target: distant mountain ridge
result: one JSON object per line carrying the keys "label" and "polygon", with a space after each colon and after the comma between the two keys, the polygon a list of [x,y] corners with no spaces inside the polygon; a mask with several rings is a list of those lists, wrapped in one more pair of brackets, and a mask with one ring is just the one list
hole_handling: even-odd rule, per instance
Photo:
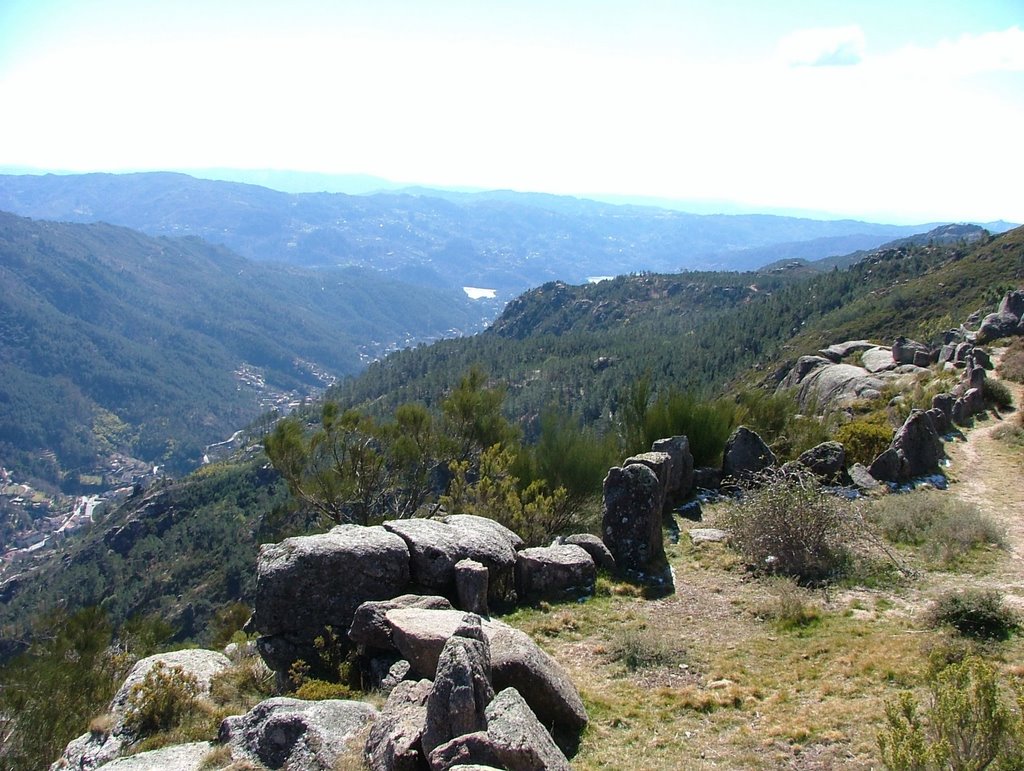
{"label": "distant mountain ridge", "polygon": [[623,206],[570,197],[507,191],[467,193],[421,189],[356,196],[328,193],[288,194],[253,185],[197,179],[178,173],[153,172],[118,175],[0,175],[0,208],[25,216],[79,222],[107,221],[154,235],[195,235],[226,246],[249,258],[308,266],[342,265],[369,268],[417,285],[440,287],[476,286],[496,289],[503,300],[552,280],[581,283],[592,277],[644,271],[673,272],[681,269],[746,270],[788,255],[802,243],[800,257],[818,258],[853,248],[868,248],[925,230],[931,226],[897,226],[845,220],[825,221],[769,215],[698,215],[643,206]]}

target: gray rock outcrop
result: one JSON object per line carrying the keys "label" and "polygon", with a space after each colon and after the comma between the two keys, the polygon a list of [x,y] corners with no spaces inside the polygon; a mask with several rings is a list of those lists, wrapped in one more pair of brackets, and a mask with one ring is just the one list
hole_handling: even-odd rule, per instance
{"label": "gray rock outcrop", "polygon": [[802,453],[797,460],[798,464],[806,468],[825,484],[833,484],[846,485],[852,483],[846,471],[846,461],[845,450],[841,442],[829,441],[820,444]]}
{"label": "gray rock outcrop", "polygon": [[394,520],[382,523],[385,529],[401,537],[407,544],[411,561],[410,571],[413,583],[429,592],[452,597],[456,597],[455,564],[464,559],[472,559],[484,565],[489,572],[488,583],[489,603],[495,607],[514,601],[514,570],[516,555],[511,539],[497,529],[475,524],[470,526],[449,516],[448,521],[425,519]]}
{"label": "gray rock outcrop", "polygon": [[258,558],[253,627],[263,635],[258,642],[260,652],[267,664],[276,672],[287,672],[292,663],[300,658],[311,664],[320,660],[314,641],[328,625],[342,635],[350,628],[356,609],[365,601],[390,599],[405,592],[410,582],[410,553],[403,539],[381,527],[341,525],[324,534],[289,538],[279,543],[262,545]]}
{"label": "gray rock outcrop", "polygon": [[90,771],[118,758],[125,747],[141,737],[131,735],[126,726],[126,718],[130,705],[133,689],[144,681],[147,675],[158,666],[176,669],[194,678],[200,697],[209,695],[212,681],[219,674],[230,668],[231,661],[220,652],[198,649],[189,649],[153,655],[136,662],[115,694],[107,708],[112,724],[109,734],[85,733],[68,743],[59,761],[52,765],[52,769],[75,769],[79,771]]}
{"label": "gray rock outcrop", "polygon": [[244,715],[224,718],[219,729],[218,740],[230,747],[234,761],[244,760],[269,768],[308,769],[312,771],[329,771],[335,767],[339,757],[350,748],[350,744],[379,714],[374,707],[363,702],[336,700],[309,701],[285,697],[276,697],[261,702]]}
{"label": "gray rock outcrop", "polygon": [[199,771],[204,768],[205,759],[214,747],[209,742],[195,742],[170,746],[117,759],[103,766],[104,771]]}
{"label": "gray rock outcrop", "polygon": [[818,352],[820,355],[836,363],[838,363],[848,356],[859,351],[862,352],[877,346],[872,342],[865,340],[852,340],[833,344]]}
{"label": "gray rock outcrop", "polygon": [[869,473],[869,469],[862,464],[856,463],[850,468],[848,472],[854,485],[860,489],[866,491],[871,491],[879,488],[879,481]]}
{"label": "gray rock outcrop", "polygon": [[985,316],[975,337],[975,341],[980,344],[1000,338],[1018,334],[1018,327],[1021,321],[1020,317],[1008,312],[996,312]]}
{"label": "gray rock outcrop", "polygon": [[[576,736],[586,726],[587,716],[578,692],[564,668],[546,653],[525,633],[499,621],[483,620],[482,628],[490,646],[492,682],[496,691],[511,686],[518,690],[545,725],[551,728],[555,735]],[[448,610],[398,609],[386,613],[397,651],[412,664],[413,669],[419,676],[433,679],[443,646],[459,627],[465,614],[461,611]]]}
{"label": "gray rock outcrop", "polygon": [[755,432],[744,426],[739,426],[726,441],[722,467],[723,477],[741,481],[751,479],[760,472],[777,464],[777,460],[771,449]]}
{"label": "gray rock outcrop", "polygon": [[654,472],[645,465],[636,464],[610,469],[603,483],[604,502],[602,524],[602,539],[612,554],[619,569],[641,573],[660,571],[666,562],[662,532],[662,486]]}
{"label": "gray rock outcrop", "polygon": [[431,691],[432,684],[430,680],[425,679],[417,681],[402,681],[392,690],[372,727],[364,749],[364,758],[371,771],[419,771],[423,764],[422,745],[421,741],[426,720],[426,703]]}
{"label": "gray rock outcrop", "polygon": [[516,590],[522,601],[548,600],[560,600],[593,594],[596,577],[596,565],[588,552],[579,546],[571,544],[555,545],[548,547],[537,547],[520,550],[516,564]]}
{"label": "gray rock outcrop", "polygon": [[437,596],[406,594],[387,600],[364,602],[357,608],[348,632],[348,636],[350,640],[365,649],[393,650],[392,628],[385,619],[385,615],[388,611],[403,608],[410,608],[432,610],[453,610],[452,604],[445,598]]}
{"label": "gray rock outcrop", "polygon": [[915,358],[918,353],[923,354],[926,360],[930,360],[930,349],[926,345],[902,336],[898,336],[895,340],[892,347],[892,357],[896,364],[916,364]]}
{"label": "gray rock outcrop", "polygon": [[506,688],[499,693],[486,708],[486,729],[469,735],[460,736],[434,750],[429,757],[431,769],[437,771],[472,764],[486,763],[488,767],[503,768],[509,771],[569,771],[569,762],[515,688]]}
{"label": "gray rock outcrop", "polygon": [[616,568],[615,560],[610,551],[601,539],[590,533],[572,534],[561,539],[563,543],[575,545],[585,550],[590,556],[599,570],[614,572]]}
{"label": "gray rock outcrop", "polygon": [[864,369],[868,372],[873,374],[894,369],[896,364],[890,348],[880,346],[876,346],[861,353],[861,362]]}
{"label": "gray rock outcrop", "polygon": [[427,700],[425,720],[421,743],[424,755],[428,757],[435,748],[456,737],[487,729],[485,710],[495,696],[491,683],[490,646],[483,632],[479,617],[470,614],[465,616],[453,635],[445,643],[439,657],[434,682]]}
{"label": "gray rock outcrop", "polygon": [[672,468],[667,487],[667,500],[670,505],[683,500],[691,492],[694,482],[694,462],[688,437],[684,436],[674,436],[657,440],[652,445],[652,451],[665,453],[669,455],[672,461]]}
{"label": "gray rock outcrop", "polygon": [[548,727],[557,742],[571,744],[587,725],[587,714],[579,693],[565,669],[539,646],[524,632],[504,624],[495,624],[489,629],[485,628],[491,647],[492,682],[496,692],[512,686],[520,693],[543,724]]}
{"label": "gray rock outcrop", "polygon": [[862,367],[844,363],[836,364],[822,357],[801,357],[779,386],[780,390],[787,389],[795,390],[797,400],[801,409],[807,410],[817,404],[841,406],[860,399],[877,397],[886,383],[884,379]]}

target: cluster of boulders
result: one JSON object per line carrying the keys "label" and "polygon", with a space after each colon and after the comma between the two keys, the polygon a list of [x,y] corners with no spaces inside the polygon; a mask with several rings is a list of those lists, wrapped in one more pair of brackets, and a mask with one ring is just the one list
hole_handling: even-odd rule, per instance
{"label": "cluster of boulders", "polygon": [[[900,484],[939,473],[944,453],[941,438],[972,424],[974,417],[985,411],[984,384],[992,363],[988,353],[978,346],[999,337],[1024,334],[1024,290],[1014,290],[1005,295],[996,312],[986,315],[975,332],[963,325],[944,334],[941,346],[931,347],[905,337],[897,337],[891,346],[879,345],[866,340],[849,341],[832,345],[813,356],[801,356],[779,385],[779,390],[793,390],[802,408],[825,404],[834,409],[849,406],[856,400],[878,398],[887,384],[906,390],[921,376],[930,374],[932,365],[939,365],[944,372],[961,372],[958,382],[947,392],[935,395],[928,410],[913,410],[890,444],[867,468],[855,467],[849,470],[850,477],[857,485],[870,486],[876,482]],[[860,359],[858,364],[843,361],[854,355]],[[810,452],[822,453],[825,445]],[[969,322],[982,317],[979,311]]]}
{"label": "cluster of boulders", "polygon": [[[532,643],[525,634],[502,624],[458,611],[392,608],[383,614],[395,645],[404,655],[395,678],[404,677],[390,688],[389,696],[371,730],[363,754],[371,771],[430,768],[434,771],[470,765],[521,771],[537,769],[569,769],[567,758],[554,739],[560,739],[565,747],[574,748],[587,717],[576,690],[557,664]],[[410,668],[418,677],[409,678]]]}
{"label": "cluster of boulders", "polygon": [[360,606],[369,601],[383,601],[409,594],[444,597],[463,610],[486,616],[490,609],[508,609],[518,602],[569,599],[593,593],[598,564],[611,565],[610,555],[599,539],[582,533],[547,547],[526,548],[520,536],[493,520],[469,515],[453,515],[442,517],[388,521],[378,526],[340,525],[323,534],[295,537],[262,547],[258,559],[254,615],[249,628],[261,635],[257,643],[264,659],[274,671],[285,674],[296,660],[303,660],[316,671],[321,654],[316,641],[329,628],[344,648],[354,642],[347,636]]}
{"label": "cluster of boulders", "polygon": [[1007,293],[1000,303],[996,312],[986,315],[981,321],[979,329],[972,333],[964,328],[965,335],[973,342],[981,344],[1002,337],[1017,335],[1024,335],[1024,289],[1018,289]]}

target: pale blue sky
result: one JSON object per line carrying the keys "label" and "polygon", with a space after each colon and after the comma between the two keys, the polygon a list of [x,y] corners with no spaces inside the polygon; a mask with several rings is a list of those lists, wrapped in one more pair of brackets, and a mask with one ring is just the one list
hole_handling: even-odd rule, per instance
{"label": "pale blue sky", "polygon": [[497,2],[382,0],[372,2],[185,0],[0,0],[0,164],[81,171],[226,167],[371,174],[407,183],[732,201],[750,208],[795,208],[892,221],[1024,219],[1024,153],[1024,0],[841,2],[696,1]]}

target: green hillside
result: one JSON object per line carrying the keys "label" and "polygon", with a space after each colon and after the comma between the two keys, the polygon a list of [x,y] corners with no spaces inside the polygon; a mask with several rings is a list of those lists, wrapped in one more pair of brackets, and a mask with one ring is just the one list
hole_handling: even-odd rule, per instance
{"label": "green hillside", "polygon": [[[771,379],[784,362],[826,343],[854,337],[890,337],[902,332],[928,339],[973,310],[992,308],[1004,289],[1024,283],[1024,228],[972,246],[925,247],[906,246],[873,254],[848,270],[802,278],[752,274],[635,275],[592,286],[547,285],[518,299],[488,333],[397,353],[336,389],[333,395],[387,414],[391,405],[417,398],[436,410],[457,377],[473,364],[487,366],[493,382],[507,384],[505,411],[529,429],[538,413],[553,403],[611,433],[621,428],[619,404],[641,375],[648,374],[654,390],[691,389],[708,397],[730,392],[731,384]],[[219,611],[236,601],[251,602],[251,569],[258,544],[312,525],[312,520],[289,505],[286,486],[258,452],[249,459],[214,465],[148,495],[129,500],[61,552],[29,565],[0,588],[0,620],[7,642],[20,637],[36,615],[62,600],[69,609],[101,601],[117,624],[131,615],[157,613],[174,620],[181,636],[209,640]],[[579,443],[561,451],[556,443],[553,452],[574,460],[584,451]],[[560,436],[580,437],[576,428]]]}
{"label": "green hillside", "polygon": [[700,396],[718,396],[730,381],[773,373],[788,359],[833,342],[867,336],[886,338],[905,333],[929,339],[978,308],[992,306],[1001,294],[1024,277],[1024,229],[969,244],[906,244],[869,253],[847,269],[823,273],[789,272],[641,274],[585,286],[547,284],[516,299],[483,335],[396,353],[333,388],[329,395],[347,405],[389,409],[404,401],[419,400],[429,404],[452,386],[469,366],[478,366],[508,385],[507,410],[510,417],[526,421],[553,406],[608,429],[632,385],[646,375],[654,391],[677,390]]}
{"label": "green hillside", "polygon": [[308,393],[325,385],[324,377],[351,374],[388,348],[473,329],[483,313],[459,292],[417,289],[355,269],[306,270],[251,261],[196,239],[151,238],[120,227],[37,222],[0,212],[0,436],[0,463],[50,482],[72,481],[76,470],[89,468],[101,456],[114,450],[181,471],[198,463],[204,445],[225,438],[260,413],[259,391],[242,383],[236,373],[245,364],[265,380],[261,391]]}

